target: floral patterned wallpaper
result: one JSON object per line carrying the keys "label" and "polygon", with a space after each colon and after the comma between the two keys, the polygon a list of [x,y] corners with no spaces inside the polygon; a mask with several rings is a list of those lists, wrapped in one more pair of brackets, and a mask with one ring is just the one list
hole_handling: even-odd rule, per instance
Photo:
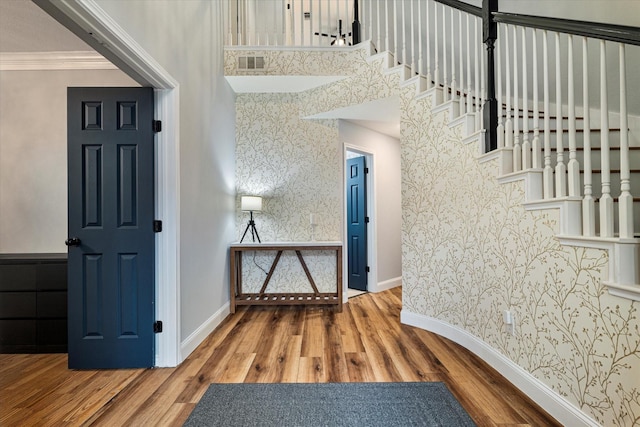
{"label": "floral patterned wallpaper", "polygon": [[[496,182],[497,163],[480,164],[476,159],[476,144],[462,145],[458,129],[449,129],[445,113],[431,115],[428,99],[418,100],[405,96],[403,100],[402,138],[403,206],[403,310],[435,318],[461,328],[481,339],[539,379],[602,424],[608,426],[640,425],[640,322],[638,318],[638,303],[610,296],[601,284],[608,265],[607,251],[561,246],[554,236],[558,231],[558,210],[526,212],[523,207],[524,191],[522,182],[501,185]],[[502,322],[502,310],[510,309],[516,317],[516,337],[507,333]]]}
{"label": "floral patterned wallpaper", "polygon": [[[515,362],[606,427],[640,425],[640,323],[637,302],[610,296],[600,284],[608,269],[607,251],[561,246],[556,239],[559,217],[557,210],[525,211],[523,183],[497,184],[497,164],[477,162],[477,146],[461,144],[460,127],[449,128],[447,113],[432,114],[429,98],[415,100],[412,88],[400,88],[397,76],[380,72],[380,61],[366,62],[365,50],[342,54],[317,56],[310,63],[307,52],[287,51],[282,59],[273,59],[275,73],[312,73],[315,68],[331,75],[348,58],[352,63],[352,77],[300,94],[244,94],[237,97],[237,196],[244,194],[263,194],[265,209],[255,219],[263,240],[308,240],[310,236],[309,214],[314,213],[318,219],[315,238],[319,240],[340,240],[342,223],[342,150],[335,121],[304,120],[309,115],[400,93],[402,107],[403,310],[432,317],[466,330]],[[305,280],[287,280],[300,272],[292,259],[283,264],[283,276],[272,285],[280,291],[309,291]],[[323,285],[331,283],[336,266],[324,253],[311,262]],[[249,256],[244,257],[243,270],[258,287],[264,275]],[[502,322],[502,310],[510,309],[516,316],[516,337],[507,333]],[[246,225],[247,215],[239,212],[237,218],[238,239]],[[266,270],[272,261],[257,254],[256,262]]]}
{"label": "floral patterned wallpaper", "polygon": [[[236,151],[236,173],[238,204],[241,195],[261,195],[263,199],[263,211],[254,214],[257,228],[262,241],[309,241],[312,237],[310,215],[314,214],[316,223],[315,236],[317,240],[341,240],[342,184],[342,150],[338,140],[337,122],[333,120],[327,121],[304,120],[300,118],[300,98],[294,94],[246,94],[237,96],[236,107],[237,146]],[[249,215],[238,210],[237,224],[238,240],[246,226]]]}

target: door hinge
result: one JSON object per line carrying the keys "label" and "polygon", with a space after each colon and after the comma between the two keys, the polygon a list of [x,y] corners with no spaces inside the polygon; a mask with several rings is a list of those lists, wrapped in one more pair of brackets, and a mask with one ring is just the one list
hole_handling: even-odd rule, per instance
{"label": "door hinge", "polygon": [[369,168],[367,167],[366,166],[364,170],[366,175],[367,174],[369,173]]}
{"label": "door hinge", "polygon": [[366,268],[366,272],[369,273],[370,272],[370,268],[368,265]]}
{"label": "door hinge", "polygon": [[365,223],[367,223],[367,225],[370,221],[369,217],[367,217],[369,216],[365,217]]}
{"label": "door hinge", "polygon": [[153,131],[156,133],[158,133],[162,131],[162,122],[159,120],[153,120],[152,123]]}
{"label": "door hinge", "polygon": [[161,333],[163,330],[163,326],[162,321],[155,321],[153,325],[153,329],[154,333]]}
{"label": "door hinge", "polygon": [[162,221],[160,220],[154,220],[153,223],[153,231],[157,233],[158,232],[162,232]]}

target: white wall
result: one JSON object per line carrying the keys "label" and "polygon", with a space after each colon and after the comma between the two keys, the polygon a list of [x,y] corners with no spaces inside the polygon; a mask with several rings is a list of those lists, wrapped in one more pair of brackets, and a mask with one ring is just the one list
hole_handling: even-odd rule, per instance
{"label": "white wall", "polygon": [[152,2],[141,0],[96,0],[97,4],[112,18],[180,84],[180,222],[179,226],[180,242],[180,267],[181,337],[183,344],[193,333],[207,328],[214,316],[229,301],[228,278],[228,244],[235,239],[234,226],[234,206],[235,134],[234,95],[223,77],[223,2],[199,0],[189,1],[157,0]]}
{"label": "white wall", "polygon": [[371,130],[344,120],[340,120],[339,127],[340,140],[350,148],[356,149],[373,155],[373,164],[368,166],[373,174],[375,197],[375,205],[372,217],[377,236],[377,258],[373,267],[377,268],[377,277],[378,283],[384,283],[402,276],[401,256],[401,225],[402,221],[401,198],[400,141],[394,138]]}
{"label": "white wall", "polygon": [[119,70],[58,70],[54,71],[0,71],[0,253],[66,253],[64,242],[67,236],[67,86],[140,86]]}

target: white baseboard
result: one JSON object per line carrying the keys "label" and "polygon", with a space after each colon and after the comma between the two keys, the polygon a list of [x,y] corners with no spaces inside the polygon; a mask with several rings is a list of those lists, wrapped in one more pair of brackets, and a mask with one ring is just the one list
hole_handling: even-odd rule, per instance
{"label": "white baseboard", "polygon": [[393,278],[382,282],[378,282],[374,289],[371,289],[370,292],[381,292],[396,287],[401,286],[402,282],[402,276],[398,276],[400,277]]}
{"label": "white baseboard", "polygon": [[434,318],[401,310],[401,323],[423,329],[437,334],[447,338],[466,348],[485,361],[563,425],[593,427],[601,426],[599,424],[548,386],[482,340],[466,331],[455,326]]}
{"label": "white baseboard", "polygon": [[184,361],[207,337],[227,316],[230,312],[230,304],[226,303],[181,343],[181,360]]}

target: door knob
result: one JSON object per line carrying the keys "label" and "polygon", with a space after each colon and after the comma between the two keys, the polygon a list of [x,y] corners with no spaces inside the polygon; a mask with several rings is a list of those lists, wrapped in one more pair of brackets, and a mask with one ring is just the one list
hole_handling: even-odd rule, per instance
{"label": "door knob", "polygon": [[69,238],[65,241],[65,245],[70,246],[79,246],[81,242],[80,238],[74,237],[73,238]]}

